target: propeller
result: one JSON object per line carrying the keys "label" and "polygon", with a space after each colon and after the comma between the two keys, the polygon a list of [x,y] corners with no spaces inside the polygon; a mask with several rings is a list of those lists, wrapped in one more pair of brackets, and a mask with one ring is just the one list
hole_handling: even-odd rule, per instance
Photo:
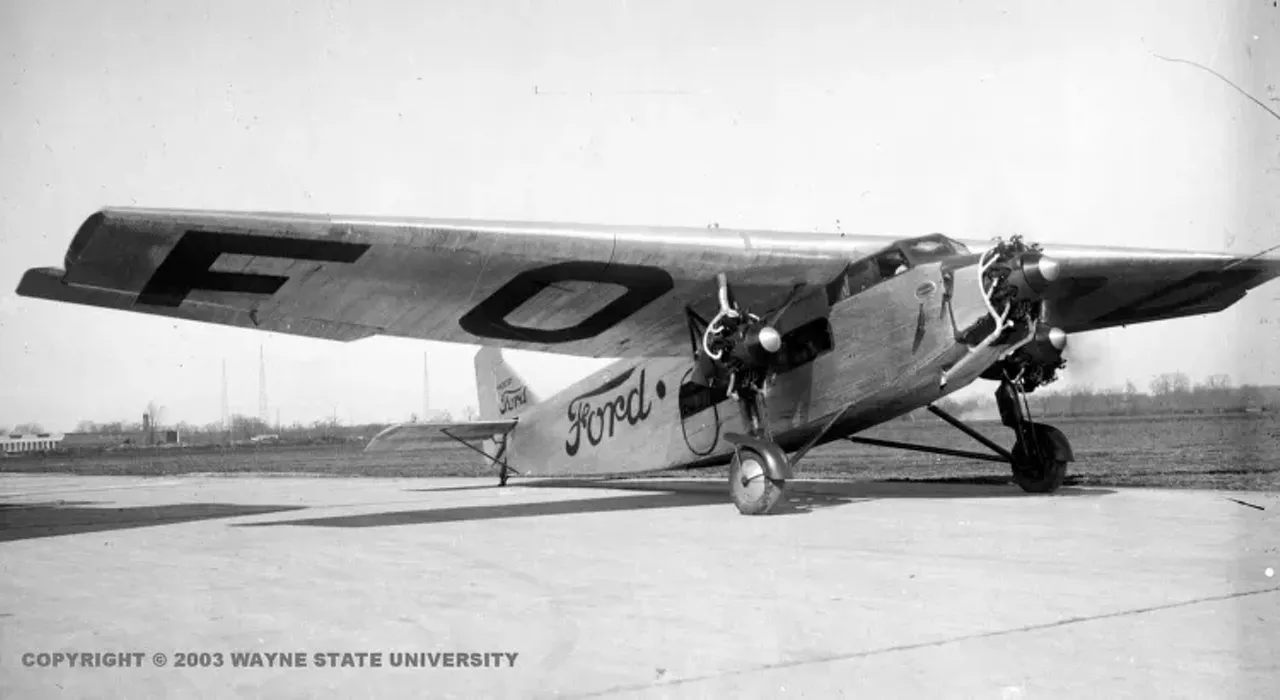
{"label": "propeller", "polygon": [[778,320],[788,311],[790,307],[798,298],[800,292],[805,286],[801,284],[797,284],[792,287],[790,292],[780,307],[772,313],[765,323],[771,327],[775,326]]}

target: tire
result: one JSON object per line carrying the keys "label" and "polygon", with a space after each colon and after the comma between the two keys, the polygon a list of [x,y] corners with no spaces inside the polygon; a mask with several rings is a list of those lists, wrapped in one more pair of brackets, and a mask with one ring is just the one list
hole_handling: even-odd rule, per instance
{"label": "tire", "polygon": [[768,477],[764,469],[764,458],[756,451],[747,447],[741,447],[736,451],[729,468],[729,488],[731,497],[739,512],[745,515],[761,515],[770,513],[781,500],[784,493],[785,481],[773,480]]}
{"label": "tire", "polygon": [[1011,451],[1013,456],[1013,481],[1024,491],[1030,493],[1053,493],[1060,489],[1066,477],[1069,452],[1065,437],[1061,432],[1049,425],[1033,423],[1029,427],[1030,431],[1031,445],[1025,445],[1020,437]]}

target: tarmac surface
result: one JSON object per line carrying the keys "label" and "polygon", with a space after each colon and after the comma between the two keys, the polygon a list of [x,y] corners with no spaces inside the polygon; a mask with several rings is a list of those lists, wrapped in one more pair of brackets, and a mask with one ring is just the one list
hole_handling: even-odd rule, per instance
{"label": "tarmac surface", "polygon": [[[765,517],[739,516],[718,480],[537,484],[495,488],[489,479],[260,478],[211,476],[163,478],[2,475],[0,490],[0,697],[979,697],[1276,697],[1280,682],[1280,494],[1068,488],[1053,496],[1029,496],[1010,486],[796,482],[784,513]],[[254,652],[302,655],[307,665],[281,668],[240,667]],[[103,667],[120,653],[132,666]]]}

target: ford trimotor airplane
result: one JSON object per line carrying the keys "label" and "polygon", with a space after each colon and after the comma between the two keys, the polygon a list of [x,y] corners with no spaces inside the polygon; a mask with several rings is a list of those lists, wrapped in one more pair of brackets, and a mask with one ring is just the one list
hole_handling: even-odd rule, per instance
{"label": "ford trimotor airplane", "polygon": [[[1019,236],[971,247],[940,234],[903,238],[718,229],[636,227],[148,209],[104,209],[87,218],[68,247],[64,269],[29,269],[17,289],[24,296],[341,341],[384,335],[485,346],[475,356],[481,421],[393,425],[372,440],[367,450],[400,449],[452,438],[481,453],[505,485],[508,476],[612,475],[730,464],[729,492],[740,513],[763,514],[775,508],[797,463],[812,447],[839,439],[1010,463],[1014,482],[1027,492],[1053,492],[1061,486],[1073,453],[1063,432],[1030,420],[1023,394],[1054,380],[1070,333],[1220,311],[1280,273],[1280,258],[1027,243]],[[499,347],[619,360],[543,402],[503,362]],[[924,406],[991,449],[994,455],[860,438],[855,434]],[[1002,421],[1015,435],[1008,451],[931,404],[979,378],[994,381]]]}

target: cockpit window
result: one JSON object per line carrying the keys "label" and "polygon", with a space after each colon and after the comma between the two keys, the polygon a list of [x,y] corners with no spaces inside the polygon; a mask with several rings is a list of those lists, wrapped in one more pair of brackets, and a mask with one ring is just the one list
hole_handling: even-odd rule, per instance
{"label": "cockpit window", "polygon": [[875,261],[879,269],[880,279],[886,279],[901,273],[909,268],[907,259],[900,250],[894,249],[881,254],[876,257]]}
{"label": "cockpit window", "polygon": [[960,255],[970,255],[969,248],[938,233],[905,241],[873,255],[856,261],[849,265],[841,276],[828,285],[829,303],[834,304],[904,272],[913,267]]}
{"label": "cockpit window", "polygon": [[960,243],[939,234],[930,236],[906,242],[903,246],[915,265],[931,262],[959,255],[969,254],[967,247]]}

